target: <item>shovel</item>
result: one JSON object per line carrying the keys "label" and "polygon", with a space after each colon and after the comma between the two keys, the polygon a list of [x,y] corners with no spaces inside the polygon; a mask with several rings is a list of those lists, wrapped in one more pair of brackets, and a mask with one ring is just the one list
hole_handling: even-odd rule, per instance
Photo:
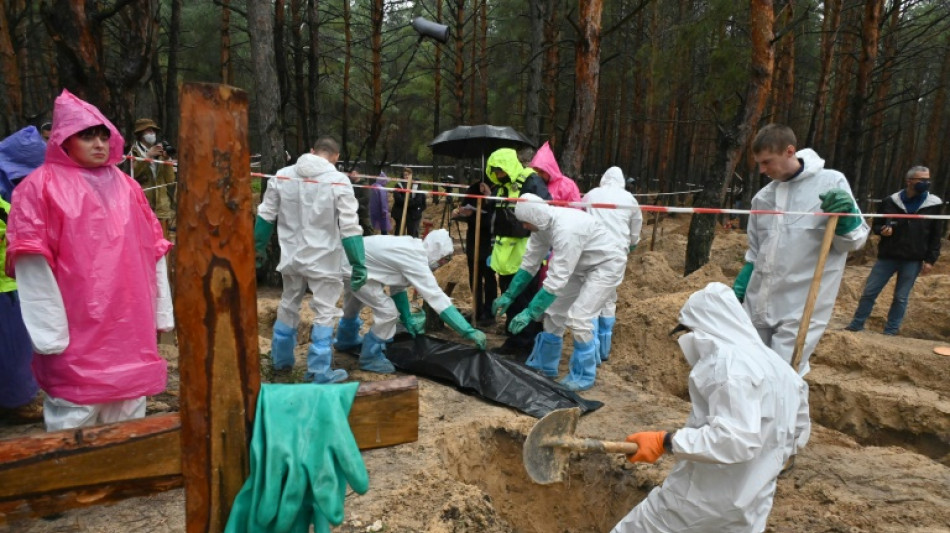
{"label": "shovel", "polygon": [[587,438],[579,438],[574,436],[581,409],[575,407],[552,411],[535,424],[526,438],[523,448],[523,462],[528,475],[536,484],[550,484],[563,481],[566,473],[570,452],[575,451],[583,453],[611,453],[634,454],[639,450],[636,443],[603,441]]}

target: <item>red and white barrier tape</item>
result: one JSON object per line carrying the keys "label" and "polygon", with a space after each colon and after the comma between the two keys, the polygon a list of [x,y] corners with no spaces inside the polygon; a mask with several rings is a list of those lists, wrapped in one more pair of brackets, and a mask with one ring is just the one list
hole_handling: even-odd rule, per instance
{"label": "red and white barrier tape", "polygon": [[[862,214],[795,211],[759,210],[691,207],[680,207],[649,205],[638,205],[640,211],[682,214],[719,214],[742,215],[778,215],[801,216],[836,216],[840,217],[857,216],[864,218],[888,218],[950,220],[950,215],[886,214]],[[387,192],[398,192],[447,197],[480,199],[488,201],[521,202],[528,201],[521,198],[513,198],[422,190],[411,190],[393,187],[387,188]],[[558,207],[605,209],[621,209],[632,210],[635,206],[603,203],[572,202],[552,200],[539,202]],[[251,176],[282,180],[293,180],[289,177],[252,172]],[[674,193],[658,193],[645,196],[654,196],[698,192],[699,189]],[[171,162],[126,156],[131,159],[150,161],[171,165]],[[314,180],[303,179],[298,181],[306,183],[323,184],[326,183]],[[350,184],[356,188],[372,188],[374,185]],[[331,185],[349,185],[346,183],[331,183]],[[461,187],[457,184],[439,184]],[[425,184],[434,182],[412,182]],[[174,184],[169,184],[150,188],[150,189]],[[360,176],[375,178],[378,176]]]}

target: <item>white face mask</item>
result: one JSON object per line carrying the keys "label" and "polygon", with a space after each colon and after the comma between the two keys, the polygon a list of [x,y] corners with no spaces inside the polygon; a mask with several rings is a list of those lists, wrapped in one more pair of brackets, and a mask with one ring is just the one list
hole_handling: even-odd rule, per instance
{"label": "white face mask", "polygon": [[145,133],[142,138],[145,143],[149,145],[154,145],[157,139],[157,138],[155,133]]}

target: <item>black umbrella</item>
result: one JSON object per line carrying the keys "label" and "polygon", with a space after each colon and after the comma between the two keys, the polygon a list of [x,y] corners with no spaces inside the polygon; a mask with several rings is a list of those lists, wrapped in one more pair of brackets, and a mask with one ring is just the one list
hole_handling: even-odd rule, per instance
{"label": "black umbrella", "polygon": [[440,133],[433,141],[429,143],[434,155],[446,156],[458,158],[484,158],[492,152],[500,148],[510,148],[517,149],[525,147],[534,147],[534,144],[523,135],[510,127],[484,125],[460,126]]}

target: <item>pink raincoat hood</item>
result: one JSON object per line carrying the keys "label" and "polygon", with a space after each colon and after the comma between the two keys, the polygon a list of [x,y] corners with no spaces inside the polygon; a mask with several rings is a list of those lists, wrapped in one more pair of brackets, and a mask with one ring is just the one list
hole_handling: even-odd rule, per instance
{"label": "pink raincoat hood", "polygon": [[581,197],[578,187],[574,181],[562,174],[549,143],[545,142],[543,146],[539,149],[530,163],[529,167],[542,170],[550,176],[547,186],[548,190],[554,201],[579,202]]}
{"label": "pink raincoat hood", "polygon": [[78,98],[67,90],[63,91],[55,100],[53,115],[53,125],[47,147],[46,162],[75,167],[80,166],[68,156],[62,147],[63,142],[72,135],[92,126],[103,125],[107,127],[111,133],[109,144],[110,151],[109,158],[105,166],[111,166],[118,163],[123,159],[124,151],[124,140],[118,129],[94,106]]}

